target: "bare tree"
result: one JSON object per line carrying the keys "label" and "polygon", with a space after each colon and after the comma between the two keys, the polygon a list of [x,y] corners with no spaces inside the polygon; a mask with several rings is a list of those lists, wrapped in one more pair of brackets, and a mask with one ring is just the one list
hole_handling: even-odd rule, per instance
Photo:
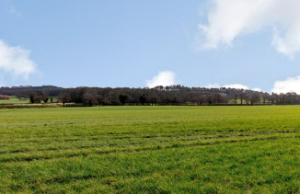
{"label": "bare tree", "polygon": [[65,104],[65,103],[69,103],[71,99],[70,95],[68,94],[63,94],[58,97],[58,98],[61,103],[63,103],[63,107]]}

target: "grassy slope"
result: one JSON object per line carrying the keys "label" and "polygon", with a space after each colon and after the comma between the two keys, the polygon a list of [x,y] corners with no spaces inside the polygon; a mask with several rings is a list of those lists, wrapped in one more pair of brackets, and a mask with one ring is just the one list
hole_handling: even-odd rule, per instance
{"label": "grassy slope", "polygon": [[69,193],[217,193],[243,193],[247,192],[260,193],[299,193],[300,168],[300,135],[300,106],[282,106],[254,107],[106,107],[0,110],[0,193],[30,193],[34,192]]}

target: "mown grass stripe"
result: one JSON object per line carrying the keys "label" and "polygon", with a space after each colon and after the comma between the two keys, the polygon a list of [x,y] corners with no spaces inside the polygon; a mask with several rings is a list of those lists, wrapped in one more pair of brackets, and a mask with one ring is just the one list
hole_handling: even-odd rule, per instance
{"label": "mown grass stripe", "polygon": [[160,145],[145,147],[131,147],[120,149],[115,148],[111,148],[106,150],[97,150],[97,148],[91,149],[93,148],[75,149],[70,149],[57,153],[57,151],[40,152],[40,153],[35,152],[35,154],[28,156],[24,152],[23,156],[20,154],[11,154],[7,157],[3,156],[0,158],[0,163],[13,162],[29,162],[41,160],[48,160],[60,158],[69,158],[81,156],[87,156],[91,154],[97,154],[102,155],[115,153],[134,152],[143,152],[151,150],[152,151],[164,149],[182,148],[186,148],[204,146],[211,146],[220,144],[241,143],[239,142],[265,141],[283,139],[291,139],[300,138],[300,136],[280,136],[275,136],[258,137],[242,138],[237,139],[231,138],[225,140],[205,141],[191,141],[188,143],[174,143],[167,145],[162,146]]}

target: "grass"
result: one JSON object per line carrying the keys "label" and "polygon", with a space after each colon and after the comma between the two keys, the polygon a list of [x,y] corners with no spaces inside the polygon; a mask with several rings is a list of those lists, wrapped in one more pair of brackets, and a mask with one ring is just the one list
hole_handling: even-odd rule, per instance
{"label": "grass", "polygon": [[113,107],[30,109],[0,109],[0,193],[300,193],[300,188],[300,157],[300,106],[262,106],[232,107],[128,107]]}
{"label": "grass", "polygon": [[29,98],[26,99],[28,100],[21,100],[19,99],[15,96],[10,96],[10,99],[8,100],[0,100],[0,104],[10,104],[19,103],[17,104],[24,103],[29,103]]}
{"label": "grass", "polygon": [[[28,98],[25,100],[21,100],[18,98],[16,97],[18,96],[10,96],[10,99],[8,100],[0,100],[0,104],[21,104],[30,103],[30,99]],[[57,100],[57,97],[53,97],[53,102],[57,102],[58,98]],[[50,102],[50,96],[48,102],[49,104]]]}

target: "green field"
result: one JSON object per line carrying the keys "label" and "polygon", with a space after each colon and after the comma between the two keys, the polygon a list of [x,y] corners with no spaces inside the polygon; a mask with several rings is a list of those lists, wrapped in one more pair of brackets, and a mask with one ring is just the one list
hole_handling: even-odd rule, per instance
{"label": "green field", "polygon": [[176,107],[162,106],[128,107],[115,107],[24,109],[0,109],[0,193],[300,193],[300,106],[285,106],[201,107]]}
{"label": "green field", "polygon": [[0,100],[0,104],[6,104],[21,103],[29,103],[29,99],[23,100],[18,99],[16,96],[11,96],[9,100]]}

